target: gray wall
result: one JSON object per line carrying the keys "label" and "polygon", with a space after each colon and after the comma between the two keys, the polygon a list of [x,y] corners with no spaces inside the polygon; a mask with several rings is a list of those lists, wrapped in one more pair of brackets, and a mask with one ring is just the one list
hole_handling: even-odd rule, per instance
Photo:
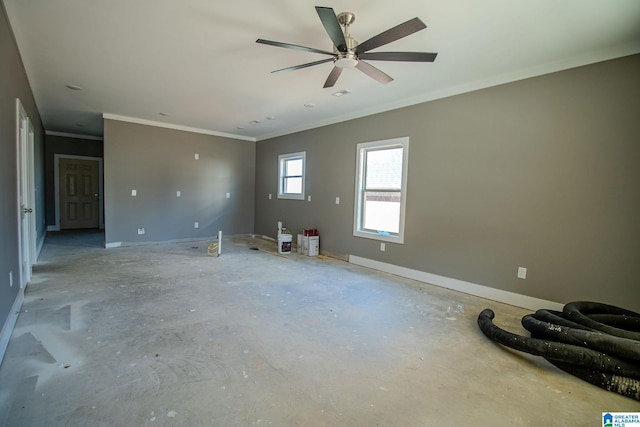
{"label": "gray wall", "polygon": [[[219,229],[226,235],[251,233],[254,224],[255,143],[244,141],[105,119],[104,128],[105,229],[107,244],[122,242],[133,243],[216,237]],[[137,235],[138,227],[145,227],[146,235]],[[137,197],[131,197],[131,189],[137,190]],[[194,228],[195,221],[199,222],[199,229]],[[181,197],[176,196],[176,191],[181,191]],[[199,161],[194,159],[196,152],[199,156]],[[231,198],[226,198],[226,193],[230,193]]]}
{"label": "gray wall", "polygon": [[[10,309],[19,291],[18,280],[20,269],[19,263],[18,230],[16,126],[16,98],[20,99],[34,127],[35,135],[34,160],[36,193],[36,214],[37,240],[40,244],[44,236],[44,213],[43,146],[43,132],[41,122],[18,50],[4,8],[4,4],[0,2],[0,204],[0,331],[10,314]],[[13,272],[14,286],[9,286],[9,272]]]}
{"label": "gray wall", "polygon": [[55,167],[54,162],[56,154],[96,157],[103,158],[103,142],[98,140],[70,137],[55,135],[47,135],[45,141],[45,183],[46,205],[46,225],[53,225],[56,223],[55,212]]}
{"label": "gray wall", "polygon": [[[320,229],[322,251],[342,255],[351,254],[414,269],[560,303],[576,300],[597,300],[640,310],[640,288],[637,277],[640,251],[640,54],[447,98],[347,122],[259,142],[256,153],[256,233],[274,236],[277,219],[294,232],[310,227]],[[385,252],[379,252],[379,241],[352,237],[356,143],[409,135],[410,141],[405,245],[387,243]],[[277,200],[277,155],[307,150],[307,192],[313,202]],[[516,278],[517,266],[528,267],[527,280]],[[335,206],[335,197],[340,195],[342,203]]]}

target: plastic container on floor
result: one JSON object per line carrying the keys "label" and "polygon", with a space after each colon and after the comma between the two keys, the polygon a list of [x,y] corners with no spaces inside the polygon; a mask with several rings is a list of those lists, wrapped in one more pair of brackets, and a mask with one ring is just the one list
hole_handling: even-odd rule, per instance
{"label": "plastic container on floor", "polygon": [[289,254],[291,253],[292,243],[292,235],[290,234],[281,234],[279,235],[278,236],[278,253],[283,254]]}

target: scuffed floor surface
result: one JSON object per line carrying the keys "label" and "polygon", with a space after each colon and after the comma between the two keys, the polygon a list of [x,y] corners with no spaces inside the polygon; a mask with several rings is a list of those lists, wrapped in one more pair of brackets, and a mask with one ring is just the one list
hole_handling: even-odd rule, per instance
{"label": "scuffed floor surface", "polygon": [[109,249],[101,249],[101,234],[49,234],[0,370],[0,424],[8,426],[368,426],[600,426],[602,411],[640,411],[639,402],[601,390],[552,367],[545,360],[504,349],[484,338],[476,324],[477,313],[488,307],[496,311],[496,325],[523,334],[519,321],[525,310],[365,269],[341,261],[292,255],[284,257],[249,249],[254,245],[274,252],[275,246],[246,237],[225,238],[222,257],[207,257],[206,242],[177,243]]}

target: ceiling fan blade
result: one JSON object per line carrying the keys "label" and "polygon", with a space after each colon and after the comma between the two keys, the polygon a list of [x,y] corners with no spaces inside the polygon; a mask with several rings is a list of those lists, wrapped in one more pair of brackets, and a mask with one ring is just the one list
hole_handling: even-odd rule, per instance
{"label": "ceiling fan blade", "polygon": [[275,74],[284,72],[296,70],[305,68],[321,64],[328,62],[333,61],[333,58],[328,58],[321,60],[312,62],[298,65],[277,70],[270,72]]}
{"label": "ceiling fan blade", "polygon": [[343,68],[337,67],[334,66],[333,70],[332,70],[327,79],[323,87],[324,88],[333,87],[338,79],[342,72]]}
{"label": "ceiling fan blade", "polygon": [[393,61],[416,62],[432,62],[436,59],[437,53],[409,52],[372,52],[368,53],[364,52],[357,57],[360,59],[372,60]]}
{"label": "ceiling fan blade", "polygon": [[380,83],[385,84],[394,80],[392,78],[377,68],[365,62],[360,60],[356,66],[357,70],[358,69]]}
{"label": "ceiling fan blade", "polygon": [[323,25],[334,45],[340,52],[347,52],[346,41],[342,29],[333,9],[329,7],[325,7],[315,6],[316,10]]}
{"label": "ceiling fan blade", "polygon": [[273,41],[261,39],[257,39],[255,43],[259,43],[279,47],[293,49],[310,52],[323,54],[330,55],[336,55],[332,52],[326,51],[308,47],[297,45],[292,44]]}
{"label": "ceiling fan blade", "polygon": [[356,48],[356,53],[361,54],[370,50],[392,42],[412,34],[425,28],[427,26],[417,17],[398,25],[375,36],[360,44]]}

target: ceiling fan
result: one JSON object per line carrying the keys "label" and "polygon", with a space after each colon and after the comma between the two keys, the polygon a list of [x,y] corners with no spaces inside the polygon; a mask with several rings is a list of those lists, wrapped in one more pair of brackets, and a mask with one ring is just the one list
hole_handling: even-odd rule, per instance
{"label": "ceiling fan", "polygon": [[333,61],[334,67],[325,82],[324,88],[333,87],[344,68],[356,68],[377,81],[384,84],[391,82],[392,78],[364,60],[419,62],[433,62],[438,53],[414,52],[369,52],[369,51],[407,36],[426,28],[425,24],[417,17],[389,29],[373,37],[362,43],[358,43],[349,33],[349,26],[355,21],[355,15],[350,12],[343,12],[337,15],[332,8],[316,6],[315,8],[324,27],[333,43],[333,52],[292,44],[260,39],[256,39],[257,43],[322,54],[331,56],[329,58],[272,71],[273,74],[301,69]]}

